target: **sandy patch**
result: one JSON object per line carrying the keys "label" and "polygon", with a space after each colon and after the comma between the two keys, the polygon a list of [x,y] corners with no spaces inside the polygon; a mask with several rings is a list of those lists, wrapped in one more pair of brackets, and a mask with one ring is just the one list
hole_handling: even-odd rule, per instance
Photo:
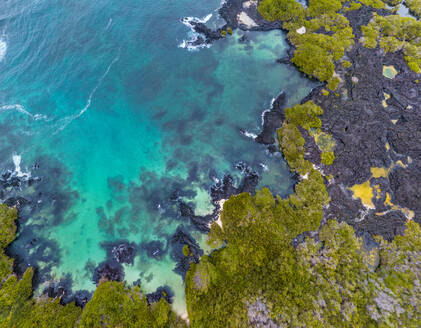
{"label": "sandy patch", "polygon": [[257,6],[257,1],[255,0],[252,0],[244,2],[242,6],[246,9],[251,7],[252,6]]}
{"label": "sandy patch", "polygon": [[251,18],[250,18],[244,11],[239,14],[238,13],[237,19],[239,24],[247,26],[249,28],[258,26],[255,21]]}

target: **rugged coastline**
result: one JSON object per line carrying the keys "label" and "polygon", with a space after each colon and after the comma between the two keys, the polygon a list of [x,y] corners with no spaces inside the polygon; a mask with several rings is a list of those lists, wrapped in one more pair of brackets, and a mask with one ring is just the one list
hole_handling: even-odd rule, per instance
{"label": "rugged coastline", "polygon": [[[340,64],[336,65],[335,69],[341,82],[335,91],[326,91],[326,85],[317,86],[301,103],[311,100],[324,109],[324,113],[321,117],[323,131],[333,137],[335,144],[335,159],[331,165],[323,165],[320,158],[321,152],[313,137],[301,130],[306,140],[306,158],[323,171],[324,175],[332,178],[328,183],[328,193],[332,199],[329,207],[326,211],[326,218],[337,218],[351,224],[360,233],[379,234],[390,240],[397,234],[402,234],[408,217],[408,211],[404,211],[385,203],[387,193],[393,202],[402,209],[407,208],[415,213],[412,218],[416,220],[421,217],[419,196],[421,184],[419,180],[421,159],[417,131],[421,119],[419,98],[421,94],[420,75],[412,71],[405,60],[403,51],[385,53],[381,48],[367,49],[358,40],[363,36],[360,27],[368,24],[375,13],[383,16],[391,14],[388,10],[364,6],[357,10],[349,11],[344,14],[353,28],[355,45],[344,54],[352,66],[346,69]],[[228,21],[227,26],[238,27],[245,30],[264,30],[282,28],[280,22],[266,22],[257,10],[257,5],[244,6],[244,1],[227,1],[220,10],[220,15]],[[286,95],[281,93],[274,102],[272,108],[264,113],[263,131],[256,137],[257,142],[267,145],[275,145],[274,133],[282,126],[284,105]],[[350,187],[363,183],[372,177],[371,168],[379,168],[390,169],[390,176],[374,177],[373,185],[377,183],[383,185],[378,194],[372,196],[377,199],[373,208],[369,208],[349,190]],[[247,9],[247,14],[255,19],[258,25],[251,28],[238,23],[238,15],[243,9]],[[399,73],[396,78],[391,79],[382,74],[385,66],[394,66]],[[292,44],[288,56],[277,61],[281,64],[290,64],[295,48]],[[399,166],[390,166],[399,161]]]}
{"label": "rugged coastline", "polygon": [[[353,28],[355,45],[344,53],[351,66],[346,68],[336,63],[335,70],[339,82],[335,90],[327,90],[326,84],[315,88],[302,102],[302,106],[311,103],[323,109],[322,114],[306,113],[304,119],[295,117],[290,111],[285,110],[285,94],[281,93],[273,103],[272,108],[263,115],[263,130],[257,137],[255,141],[267,145],[269,151],[278,151],[278,142],[273,135],[280,129],[281,148],[300,182],[283,210],[294,208],[300,214],[293,218],[312,217],[313,221],[305,223],[299,228],[294,227],[294,222],[286,230],[285,247],[292,244],[304,259],[306,254],[303,250],[309,243],[321,241],[328,244],[328,233],[345,235],[356,244],[354,232],[343,225],[335,226],[329,219],[344,221],[355,229],[356,236],[364,236],[364,247],[370,251],[389,244],[379,239],[374,240],[372,235],[380,235],[388,242],[405,233],[409,219],[417,222],[421,218],[420,197],[421,150],[419,145],[420,135],[417,129],[421,124],[419,95],[421,91],[419,81],[420,75],[410,70],[402,52],[384,53],[380,48],[366,49],[358,40],[363,36],[358,30],[361,25],[367,25],[374,11],[386,15],[382,8],[377,10],[364,6],[360,9],[344,14]],[[237,226],[230,226],[230,220],[236,221],[237,217],[231,217],[231,210],[239,217],[244,214],[234,201],[241,200],[241,205],[260,218],[259,209],[274,208],[274,222],[280,210],[276,206],[286,200],[276,199],[267,191],[259,191],[253,199],[259,176],[243,163],[238,163],[238,169],[244,173],[243,181],[238,188],[233,186],[232,176],[227,176],[212,188],[212,200],[217,207],[212,215],[201,217],[195,215],[193,209],[174,196],[182,216],[190,219],[201,231],[209,232],[209,224],[215,221],[220,210],[219,201],[235,195],[224,207],[221,227],[214,224],[210,231],[210,238],[216,245],[234,237],[222,229],[226,224],[234,230],[244,223],[240,221]],[[192,304],[205,298],[202,294],[217,292],[217,284],[213,274],[219,264],[218,257],[224,258],[223,251],[215,251],[214,258],[205,256],[193,239],[186,233],[180,230],[172,237],[172,255],[180,263],[176,268],[187,280],[189,311],[195,321],[192,326],[198,325],[210,315],[204,308],[202,318]],[[211,42],[223,37],[221,31],[230,28],[241,28],[245,30],[264,30],[282,27],[279,21],[272,23],[264,20],[257,10],[257,3],[249,1],[250,5],[244,6],[245,1],[226,2],[221,9],[221,15],[228,24],[220,31],[210,31],[198,23],[194,30],[206,36],[205,42]],[[109,262],[105,262],[95,269],[94,280],[98,283],[108,280],[123,281],[121,263],[130,263],[138,247],[148,247],[144,245],[131,245],[123,241],[114,245],[105,245],[108,251]],[[248,324],[258,327],[280,327],[275,317],[280,308],[258,299],[247,299]],[[303,152],[303,163],[294,162],[287,157],[286,137],[289,132],[286,125],[304,139]],[[327,164],[323,162],[323,152],[317,138],[320,133],[328,134],[334,142],[334,160]],[[163,304],[163,300],[171,301],[170,290],[160,289],[146,296],[142,304]],[[256,26],[246,26],[237,21],[243,11],[255,22]],[[393,66],[399,73],[392,79],[384,75],[384,66]],[[48,296],[59,299],[64,292],[59,287],[57,291],[49,290]],[[169,249],[156,245],[150,245],[152,255]],[[117,290],[121,285],[116,283],[100,284],[100,291],[110,286]],[[239,315],[231,324],[239,327],[244,318]],[[220,321],[208,323],[216,327],[225,327],[222,317]],[[276,250],[286,258],[293,249]],[[290,56],[279,61],[280,65],[289,62],[293,55],[291,51]],[[239,247],[238,251],[246,260],[248,251]],[[272,217],[268,216],[267,226],[276,230],[271,221]],[[255,274],[259,274],[255,267],[246,267]],[[164,311],[170,319],[168,307],[164,307]],[[398,306],[390,312],[399,314]],[[129,290],[121,290],[122,294],[131,294]],[[263,260],[258,257],[252,259],[258,263]],[[234,286],[231,297],[237,297]],[[95,321],[84,320],[86,326]],[[86,298],[77,305],[87,304]],[[311,124],[307,124],[306,119],[312,120]],[[233,267],[242,266],[234,262]],[[351,188],[362,185],[360,189]],[[244,283],[239,280],[238,287]],[[260,291],[262,297],[267,295]]]}
{"label": "rugged coastline", "polygon": [[[263,114],[263,130],[255,140],[273,149],[277,143],[272,134],[277,130],[281,149],[290,167],[300,177],[294,193],[289,199],[273,198],[267,190],[258,191],[255,197],[243,194],[229,199],[224,205],[221,224],[211,226],[210,240],[215,246],[226,241],[227,247],[204,258],[189,271],[187,278],[187,296],[190,319],[195,326],[206,325],[210,317],[213,326],[224,327],[227,321],[235,327],[245,322],[254,327],[317,326],[306,314],[303,298],[309,298],[310,305],[308,315],[328,326],[367,325],[410,326],[419,322],[419,300],[415,300],[418,286],[420,250],[413,238],[419,235],[419,182],[421,157],[419,151],[420,101],[419,74],[416,64],[412,65],[405,50],[386,51],[375,43],[368,47],[364,26],[371,23],[375,14],[386,17],[392,14],[382,2],[360,3],[346,3],[334,1],[329,13],[323,12],[322,6],[329,7],[329,3],[309,2],[309,15],[328,22],[323,28],[311,30],[304,19],[304,9],[292,1],[266,1],[268,14],[285,20],[283,27],[287,30],[292,46],[289,56],[278,60],[280,64],[294,63],[305,73],[327,83],[315,88],[299,105],[285,109],[283,103],[285,95],[281,94],[274,102],[272,108]],[[305,283],[302,279],[291,284],[278,275],[280,269],[294,282],[296,276],[287,274],[288,264],[280,264],[296,251],[297,263],[310,261],[303,266],[310,269],[310,277],[315,275],[326,254],[334,257],[333,262],[319,272],[321,280],[296,295],[300,300],[299,305],[280,300],[278,295],[288,289],[288,298],[294,290]],[[347,32],[348,43],[333,56],[320,47],[304,43],[306,32],[317,42],[318,35],[331,36],[339,19],[343,28],[352,27]],[[358,274],[351,279],[365,295],[363,304],[358,302],[358,292],[339,292],[336,297],[343,303],[332,305],[322,290],[333,283],[333,290],[343,290],[348,270],[353,270],[350,262],[356,263]],[[395,275],[406,276],[413,291],[395,286],[400,279],[383,283]],[[293,247],[284,253],[279,247],[285,237],[272,234],[280,226],[288,232],[286,248]],[[325,56],[325,61],[308,65],[312,51],[306,53],[307,47]],[[330,265],[341,273],[323,287],[321,281],[329,275]],[[203,309],[209,307],[218,307],[222,301],[229,309],[218,308],[218,315]],[[348,259],[342,264],[331,251],[338,251]],[[225,301],[227,297],[248,299],[246,303]],[[297,227],[293,220],[304,220],[308,226]],[[235,258],[242,255],[248,259],[240,265]],[[318,255],[309,250],[314,244],[322,253]],[[262,269],[258,264],[264,255],[268,256]],[[374,289],[367,287],[367,280],[376,281]],[[253,245],[252,249],[243,249],[242,243]],[[337,239],[333,245],[327,246],[329,238]],[[269,284],[268,280],[279,280],[278,284]],[[241,6],[227,6],[241,11]],[[257,278],[253,275],[259,274],[267,278]],[[294,275],[305,275],[301,270]],[[309,295],[315,289],[314,299]]]}
{"label": "rugged coastline", "polygon": [[[325,176],[332,177],[328,183],[328,193],[332,200],[326,212],[326,219],[335,218],[345,221],[356,229],[358,234],[368,233],[381,235],[390,241],[397,234],[402,234],[408,217],[417,220],[421,217],[420,201],[421,185],[420,151],[418,143],[417,127],[421,122],[420,105],[421,85],[419,81],[420,75],[412,71],[405,60],[403,51],[385,53],[381,48],[368,49],[359,41],[363,36],[361,26],[367,25],[373,17],[373,13],[383,16],[391,15],[390,10],[363,6],[357,10],[347,10],[344,14],[353,30],[355,45],[346,51],[345,56],[352,66],[346,68],[340,63],[336,64],[335,71],[340,81],[336,90],[328,92],[325,84],[315,88],[301,103],[311,100],[324,109],[324,113],[321,117],[323,131],[333,137],[335,144],[335,159],[331,165],[323,165],[320,158],[321,152],[313,137],[302,131],[306,142],[306,158],[322,170]],[[228,28],[239,28],[245,31],[252,30],[266,31],[272,29],[282,29],[282,23],[278,21],[270,22],[265,20],[258,11],[258,2],[237,0],[225,2],[218,12],[228,24],[215,31],[205,28],[203,23],[194,26],[196,32],[203,34],[208,43],[224,37],[220,32]],[[282,125],[286,94],[281,93],[275,100],[271,109],[263,114],[263,129],[256,139],[258,143],[268,145],[271,150],[276,143],[275,133]],[[354,186],[362,184],[372,177],[371,168],[382,168],[388,171],[386,176],[374,176],[366,190],[377,200],[368,206],[349,189]],[[279,64],[290,64],[296,48],[291,43],[287,56],[278,60]],[[399,73],[396,78],[390,79],[383,74],[383,68],[393,66]],[[240,15],[243,11],[257,23],[252,26],[241,24]],[[376,191],[369,191],[375,185],[382,186]]]}

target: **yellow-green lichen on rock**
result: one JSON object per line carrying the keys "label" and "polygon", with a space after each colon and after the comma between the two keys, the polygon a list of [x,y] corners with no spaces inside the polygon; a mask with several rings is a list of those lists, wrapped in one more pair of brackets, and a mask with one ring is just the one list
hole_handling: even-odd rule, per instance
{"label": "yellow-green lichen on rock", "polygon": [[[385,52],[394,52],[403,50],[408,67],[416,73],[421,73],[421,43],[420,39],[421,31],[421,23],[413,18],[409,17],[403,17],[399,15],[380,16],[374,13],[373,18],[368,25],[360,27],[364,35],[360,40],[366,48],[376,48],[378,44]],[[383,72],[386,77],[393,79],[397,74],[392,66],[385,66]]]}
{"label": "yellow-green lichen on rock", "polygon": [[353,193],[354,197],[361,200],[362,204],[368,208],[373,209],[374,209],[374,205],[372,200],[374,196],[373,189],[370,183],[370,180],[368,180],[361,184],[357,184],[349,188]]}
{"label": "yellow-green lichen on rock", "polygon": [[[383,76],[384,76],[390,79],[394,79],[398,73],[398,72],[394,66],[393,65],[389,65],[389,66],[384,65],[383,68]],[[386,99],[388,99],[387,97]],[[390,98],[390,95],[389,96]]]}

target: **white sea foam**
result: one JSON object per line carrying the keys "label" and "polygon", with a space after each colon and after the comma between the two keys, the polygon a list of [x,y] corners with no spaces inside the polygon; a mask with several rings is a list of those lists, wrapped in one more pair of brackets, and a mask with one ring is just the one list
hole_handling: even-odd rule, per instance
{"label": "white sea foam", "polygon": [[211,44],[207,43],[193,44],[198,40],[199,36],[200,35],[196,35],[194,36],[188,40],[184,40],[180,43],[178,47],[181,48],[187,49],[189,51],[196,51],[200,49],[206,48],[210,48],[211,46]]}
{"label": "white sea foam", "polygon": [[263,169],[263,171],[268,171],[269,169],[267,165],[263,163],[259,163],[259,164]]}
{"label": "white sea foam", "polygon": [[277,98],[284,92],[282,90],[277,96],[272,98],[269,108],[263,111],[261,115],[262,127],[264,124],[264,116],[266,112],[270,112],[273,108],[274,103]]}
{"label": "white sea foam", "polygon": [[216,177],[213,177],[213,180],[215,183],[219,183],[220,181],[220,179]]}
{"label": "white sea foam", "polygon": [[113,21],[112,18],[110,18],[107,25],[105,30],[107,31],[110,27]]}
{"label": "white sea foam", "polygon": [[271,110],[272,109],[267,109],[263,111],[261,115],[261,122],[262,120],[261,124],[263,127],[264,123],[264,117],[266,112],[270,112]]}
{"label": "white sea foam", "polygon": [[193,24],[191,23],[201,23],[205,24],[206,23],[212,18],[213,14],[211,13],[206,16],[202,18],[192,17],[185,17],[181,19],[181,21],[182,23],[190,28],[193,28]]}
{"label": "white sea foam", "polygon": [[21,156],[16,154],[15,153],[12,157],[14,165],[15,165],[15,171],[19,177],[23,176],[20,166],[21,160]]}
{"label": "white sea foam", "polygon": [[33,116],[34,120],[41,120],[48,121],[52,119],[47,118],[49,117],[43,114],[36,114],[34,115]]}
{"label": "white sea foam", "polygon": [[28,111],[20,104],[14,104],[10,105],[6,105],[0,106],[0,113],[2,112],[11,111],[15,111],[30,117],[35,120],[42,120],[47,121],[51,120],[46,115],[37,113],[38,114],[33,114]]}
{"label": "white sea foam", "polygon": [[93,97],[105,78],[108,74],[112,67],[119,59],[120,53],[120,49],[117,55],[112,61],[109,65],[104,73],[98,80],[96,84],[89,94],[87,101],[84,107],[77,113],[73,115],[65,117],[59,121],[60,126],[57,131],[53,134],[56,134],[66,128],[68,124],[69,124],[74,120],[78,118],[84,114],[89,108],[91,105]]}
{"label": "white sea foam", "polygon": [[251,132],[244,130],[242,130],[241,133],[245,136],[249,138],[255,139],[257,138],[257,134],[255,134]]}
{"label": "white sea foam", "polygon": [[6,39],[6,36],[3,34],[0,39],[0,61],[1,63],[4,59],[6,55],[8,46]]}
{"label": "white sea foam", "polygon": [[207,22],[212,18],[213,14],[211,13],[206,16],[202,18],[192,17],[185,17],[181,19],[181,22],[188,27],[189,27],[191,31],[189,33],[189,39],[186,40],[186,39],[181,42],[178,46],[179,48],[183,48],[188,50],[189,51],[196,51],[203,48],[208,48],[212,45],[211,44],[204,42],[203,42],[199,44],[195,44],[198,40],[200,36],[201,35],[194,30],[194,25],[191,23],[201,23],[205,24]]}
{"label": "white sea foam", "polygon": [[15,166],[15,172],[17,177],[24,177],[28,178],[32,175],[31,174],[28,170],[28,172],[22,172],[21,167],[21,156],[15,153],[14,153],[12,157],[13,162]]}
{"label": "white sea foam", "polygon": [[35,116],[29,112],[20,104],[14,104],[12,105],[4,105],[0,107],[0,112],[11,111],[16,111],[31,117],[33,118]]}

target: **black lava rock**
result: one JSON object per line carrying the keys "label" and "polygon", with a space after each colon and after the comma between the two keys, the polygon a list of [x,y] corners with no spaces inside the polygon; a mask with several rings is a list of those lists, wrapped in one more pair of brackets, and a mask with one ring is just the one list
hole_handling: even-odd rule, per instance
{"label": "black lava rock", "polygon": [[106,260],[98,265],[94,272],[93,276],[93,280],[97,285],[101,279],[105,279],[109,281],[122,281],[124,278],[124,272],[123,268],[121,264],[114,260]]}

